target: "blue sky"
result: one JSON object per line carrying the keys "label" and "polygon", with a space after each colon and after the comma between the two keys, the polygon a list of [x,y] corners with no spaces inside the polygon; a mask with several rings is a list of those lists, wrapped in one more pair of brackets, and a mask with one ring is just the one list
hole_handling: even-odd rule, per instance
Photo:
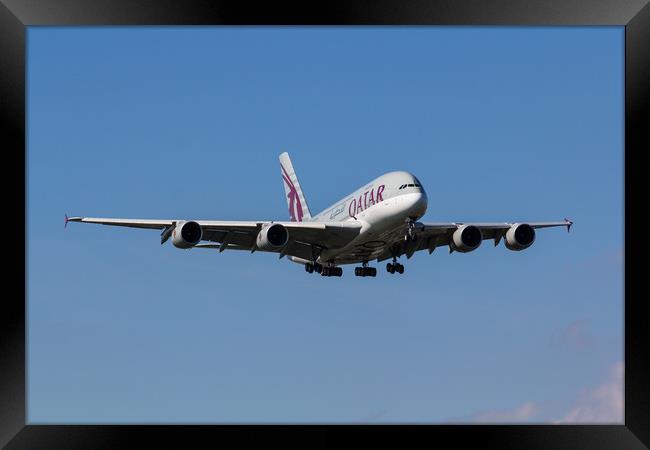
{"label": "blue sky", "polygon": [[[492,422],[621,421],[622,414],[623,302],[623,27],[554,28],[432,27],[359,28],[255,27],[30,28],[28,32],[28,421],[32,423],[273,422]],[[513,253],[488,241],[472,254],[450,254],[443,248],[405,260],[406,274],[390,277],[380,265],[377,278],[355,278],[349,265],[340,279],[315,276],[273,254],[177,249],[160,245],[158,232],[76,224],[63,228],[63,214],[101,217],[272,220],[288,220],[277,156],[288,150],[313,213],[386,171],[407,170],[417,175],[429,195],[428,221],[521,221],[574,219],[571,234],[562,229],[542,230],[529,250]]]}

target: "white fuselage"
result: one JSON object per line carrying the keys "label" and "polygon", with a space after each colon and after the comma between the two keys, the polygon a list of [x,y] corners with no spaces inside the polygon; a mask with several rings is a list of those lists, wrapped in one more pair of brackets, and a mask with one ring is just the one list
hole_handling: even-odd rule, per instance
{"label": "white fuselage", "polygon": [[[318,262],[334,261],[338,264],[344,264],[365,262],[376,258],[395,242],[403,238],[409,220],[416,221],[425,214],[428,202],[426,192],[416,177],[407,172],[390,172],[377,178],[310,219],[314,221],[358,221],[363,225],[358,236],[344,247],[324,250],[320,255]],[[305,262],[297,258],[291,258],[296,262]]]}

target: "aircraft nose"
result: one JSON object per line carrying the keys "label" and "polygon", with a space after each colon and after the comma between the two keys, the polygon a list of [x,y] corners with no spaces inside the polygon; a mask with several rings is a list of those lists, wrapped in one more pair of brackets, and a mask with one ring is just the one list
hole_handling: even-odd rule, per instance
{"label": "aircraft nose", "polygon": [[418,210],[418,212],[421,212],[421,215],[424,215],[426,211],[428,204],[428,199],[426,194],[423,190],[420,196],[420,197],[416,203],[416,207]]}
{"label": "aircraft nose", "polygon": [[426,211],[428,204],[427,194],[423,191],[421,193],[413,194],[411,200],[408,210],[409,216],[416,217],[420,217],[424,215]]}

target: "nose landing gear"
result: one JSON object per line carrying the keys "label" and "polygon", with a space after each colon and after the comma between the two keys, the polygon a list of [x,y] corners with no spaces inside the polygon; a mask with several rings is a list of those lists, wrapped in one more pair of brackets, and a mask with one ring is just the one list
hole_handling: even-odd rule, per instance
{"label": "nose landing gear", "polygon": [[407,220],[408,227],[407,232],[404,237],[405,242],[415,242],[417,238],[417,237],[415,233],[415,221],[411,219]]}
{"label": "nose landing gear", "polygon": [[388,263],[386,267],[387,271],[392,274],[396,272],[400,274],[403,274],[404,270],[404,266],[402,264],[396,263]]}
{"label": "nose landing gear", "polygon": [[391,263],[387,263],[386,268],[387,272],[393,274],[396,272],[400,274],[404,274],[404,266],[396,261],[396,258],[393,258],[393,262]]}

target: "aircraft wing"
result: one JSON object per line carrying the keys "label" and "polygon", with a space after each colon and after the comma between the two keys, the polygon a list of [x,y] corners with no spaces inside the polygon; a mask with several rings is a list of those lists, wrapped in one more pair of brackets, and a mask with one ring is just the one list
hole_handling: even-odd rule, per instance
{"label": "aircraft wing", "polygon": [[[387,249],[378,259],[380,261],[391,258],[394,251],[400,255],[405,254],[409,259],[416,251],[427,250],[431,253],[438,247],[449,245],[453,234],[461,225],[473,225],[480,229],[482,234],[483,240],[494,239],[494,246],[498,245],[500,241],[508,230],[514,223],[503,222],[489,223],[456,222],[442,223],[423,223],[417,222],[414,229],[417,239],[415,242],[400,241],[397,245],[397,249],[393,248],[392,252]],[[568,231],[573,223],[566,218],[564,221],[552,222],[524,222],[535,229],[565,226]]]}
{"label": "aircraft wing", "polygon": [[[312,259],[314,248],[319,251],[323,249],[343,247],[359,234],[361,226],[355,222],[293,222],[273,221],[287,228],[289,236],[289,243],[283,248],[276,251],[282,256],[287,255],[296,256],[308,260]],[[227,249],[255,251],[257,236],[263,225],[271,223],[271,221],[223,221],[193,220],[201,226],[203,241],[214,242],[219,244],[200,243],[194,248],[217,248],[220,252]],[[66,217],[66,222],[80,222],[125,227],[163,230],[161,240],[162,245],[171,235],[176,223],[184,221],[179,219],[161,220],[76,217],[70,218]]]}

